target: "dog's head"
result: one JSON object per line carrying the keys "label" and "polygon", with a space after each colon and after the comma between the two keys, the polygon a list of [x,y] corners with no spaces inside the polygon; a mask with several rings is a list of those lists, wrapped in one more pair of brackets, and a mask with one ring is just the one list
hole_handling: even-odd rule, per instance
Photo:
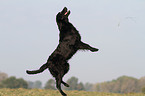
{"label": "dog's head", "polygon": [[68,17],[70,13],[70,9],[68,12],[66,7],[64,7],[62,11],[57,14],[56,19],[57,23],[64,22],[68,23],[66,22],[68,22]]}

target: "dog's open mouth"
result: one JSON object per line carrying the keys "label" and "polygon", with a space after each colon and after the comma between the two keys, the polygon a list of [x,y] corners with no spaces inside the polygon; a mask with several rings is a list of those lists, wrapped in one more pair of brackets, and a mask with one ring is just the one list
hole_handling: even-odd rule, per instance
{"label": "dog's open mouth", "polygon": [[64,13],[66,14],[63,14],[68,16],[70,14],[70,10]]}
{"label": "dog's open mouth", "polygon": [[67,15],[68,11],[66,12],[65,13],[64,15]]}
{"label": "dog's open mouth", "polygon": [[67,8],[65,6],[64,9],[63,8],[62,13],[66,16],[68,16],[70,14],[70,10],[67,11]]}

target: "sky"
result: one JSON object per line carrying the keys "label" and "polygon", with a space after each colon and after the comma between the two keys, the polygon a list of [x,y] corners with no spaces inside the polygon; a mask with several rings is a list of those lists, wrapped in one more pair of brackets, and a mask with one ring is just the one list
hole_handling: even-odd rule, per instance
{"label": "sky", "polygon": [[140,78],[145,76],[145,42],[145,22],[145,0],[78,0],[25,0],[0,0],[0,72],[4,72],[11,76],[15,76],[18,78],[24,78],[25,80],[32,81],[40,80],[44,83],[49,79],[53,78],[47,69],[42,73],[35,75],[29,75],[24,71],[28,70],[38,69],[42,64],[46,63],[49,56],[54,51],[57,46],[59,38],[59,31],[56,22],[56,14],[61,11],[66,6],[71,12],[69,17],[69,21],[75,26],[80,33],[82,38],[82,41],[89,44],[94,47],[98,48],[100,50],[97,52],[83,51],[79,51],[69,60],[70,68],[69,72],[64,76],[64,82],[68,79],[73,76],[77,77],[80,81],[86,83],[86,82],[95,83],[101,82],[108,81],[115,79],[123,75],[131,76],[136,78]]}

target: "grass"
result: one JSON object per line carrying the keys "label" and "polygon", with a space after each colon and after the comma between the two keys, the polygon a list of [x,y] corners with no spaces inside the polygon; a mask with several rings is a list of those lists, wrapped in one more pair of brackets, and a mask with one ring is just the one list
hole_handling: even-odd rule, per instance
{"label": "grass", "polygon": [[[17,89],[9,89],[3,88],[5,89],[0,89],[0,96],[61,96],[59,92],[57,90],[53,90],[37,89],[25,89],[21,88]],[[65,91],[65,93],[69,96],[145,96],[145,94],[141,93],[132,93],[124,94],[110,93],[106,93],[94,92],[78,91]]]}

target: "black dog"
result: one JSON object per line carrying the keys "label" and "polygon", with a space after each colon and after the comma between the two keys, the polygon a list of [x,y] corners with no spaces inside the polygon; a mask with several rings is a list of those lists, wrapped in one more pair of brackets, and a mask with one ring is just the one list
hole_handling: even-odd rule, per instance
{"label": "black dog", "polygon": [[68,96],[62,91],[61,86],[61,82],[64,86],[69,87],[69,85],[62,80],[63,76],[67,73],[69,69],[69,65],[68,61],[77,51],[78,50],[82,49],[83,50],[89,50],[93,52],[98,51],[98,49],[92,47],[87,44],[86,44],[81,41],[81,37],[79,33],[73,25],[69,22],[68,17],[70,13],[71,12],[66,10],[68,9],[65,7],[62,11],[57,14],[56,19],[57,24],[60,32],[59,36],[60,38],[59,43],[57,47],[54,52],[50,55],[47,61],[44,65],[41,66],[39,70],[29,71],[27,70],[26,72],[29,74],[35,74],[43,72],[44,70],[48,68],[50,72],[56,80],[56,86],[57,88],[63,96]]}

